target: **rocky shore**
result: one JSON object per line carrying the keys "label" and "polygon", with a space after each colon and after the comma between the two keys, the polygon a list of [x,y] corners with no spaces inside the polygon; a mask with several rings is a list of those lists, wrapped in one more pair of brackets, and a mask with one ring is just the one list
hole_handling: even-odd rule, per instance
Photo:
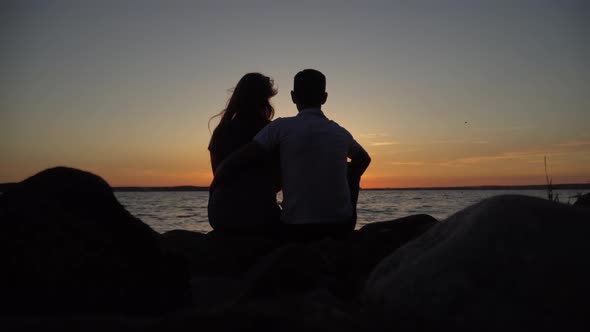
{"label": "rocky shore", "polygon": [[3,267],[0,282],[0,330],[13,331],[44,330],[119,331],[268,330],[286,331],[445,330],[459,331],[538,330],[586,330],[590,325],[590,313],[585,302],[590,296],[590,262],[586,256],[590,251],[590,210],[587,194],[572,206],[524,196],[497,196],[466,208],[441,222],[427,215],[418,215],[364,226],[349,238],[329,239],[306,243],[284,243],[268,236],[237,236],[213,232],[206,234],[178,230],[160,234],[127,212],[116,199],[110,186],[97,175],[74,169],[59,167],[44,171],[13,186],[0,197],[0,257]]}

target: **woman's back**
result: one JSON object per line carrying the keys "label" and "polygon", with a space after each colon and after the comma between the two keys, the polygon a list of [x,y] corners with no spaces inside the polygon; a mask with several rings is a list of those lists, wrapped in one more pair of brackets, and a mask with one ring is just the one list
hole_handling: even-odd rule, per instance
{"label": "woman's back", "polygon": [[[276,201],[276,193],[280,187],[280,175],[278,154],[270,157],[261,164],[246,170],[243,175],[233,181],[218,187],[211,193],[208,206],[209,222],[215,230],[234,232],[261,232],[278,224],[281,212]],[[214,131],[209,147],[213,172],[227,157],[251,141],[258,131],[271,121],[255,121],[241,120],[236,118],[229,122],[218,126]]]}
{"label": "woman's back", "polygon": [[251,141],[256,134],[267,124],[271,121],[257,121],[247,120],[235,119],[224,124],[220,124],[214,131],[208,148],[210,152],[213,173],[221,163],[224,160],[232,153],[236,151]]}

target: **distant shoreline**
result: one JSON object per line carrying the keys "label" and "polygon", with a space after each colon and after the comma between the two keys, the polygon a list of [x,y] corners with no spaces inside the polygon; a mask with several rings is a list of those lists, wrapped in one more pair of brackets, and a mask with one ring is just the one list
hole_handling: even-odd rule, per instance
{"label": "distant shoreline", "polygon": [[175,192],[204,191],[208,191],[210,187],[196,186],[174,186],[172,187],[113,187],[113,191],[118,192]]}
{"label": "distant shoreline", "polygon": [[[395,190],[399,191],[420,190],[477,190],[546,190],[548,185],[519,185],[515,186],[503,185],[483,185],[481,186],[467,186],[445,187],[422,187],[400,188],[362,188],[363,191],[372,191]],[[181,186],[159,187],[126,186],[124,187],[113,187],[113,191],[118,192],[199,192],[208,191],[209,187],[199,186]],[[590,183],[584,184],[558,184],[552,185],[552,190],[590,190]],[[16,184],[17,183],[4,183],[0,185],[0,192],[4,192]]]}
{"label": "distant shoreline", "polygon": [[[371,191],[388,190],[397,190],[401,191],[408,190],[546,190],[548,185],[483,185],[481,186],[466,186],[444,187],[419,187],[397,188],[365,188],[361,190]],[[553,190],[590,190],[590,183],[586,184],[554,184],[551,186]]]}

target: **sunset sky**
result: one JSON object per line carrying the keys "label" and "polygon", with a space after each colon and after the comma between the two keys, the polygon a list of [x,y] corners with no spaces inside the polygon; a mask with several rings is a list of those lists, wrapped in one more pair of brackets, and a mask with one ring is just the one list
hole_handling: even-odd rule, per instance
{"label": "sunset sky", "polygon": [[[246,72],[260,72],[273,78],[280,92],[272,101],[278,118],[297,114],[289,95],[294,74],[308,67],[322,71],[327,77],[328,102],[323,108],[327,116],[349,130],[374,159],[362,181],[362,187],[401,187],[534,184],[544,184],[544,155],[554,183],[590,183],[590,1],[209,1],[25,1],[0,2],[0,182],[17,182],[49,166],[66,165],[98,173],[114,186],[209,185],[212,175],[207,148],[210,135],[207,125],[210,117],[224,109],[230,90]],[[212,130],[219,120],[210,121]]]}

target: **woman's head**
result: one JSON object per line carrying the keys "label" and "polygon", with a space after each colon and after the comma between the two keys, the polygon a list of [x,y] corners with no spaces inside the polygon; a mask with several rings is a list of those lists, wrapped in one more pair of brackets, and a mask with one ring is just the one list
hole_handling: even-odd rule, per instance
{"label": "woman's head", "polygon": [[234,88],[231,96],[227,103],[226,108],[218,115],[222,116],[220,124],[227,123],[233,119],[238,118],[244,120],[262,121],[263,120],[271,120],[274,115],[274,109],[270,103],[270,99],[278,93],[274,87],[274,83],[272,79],[259,73],[248,73],[242,77]]}

